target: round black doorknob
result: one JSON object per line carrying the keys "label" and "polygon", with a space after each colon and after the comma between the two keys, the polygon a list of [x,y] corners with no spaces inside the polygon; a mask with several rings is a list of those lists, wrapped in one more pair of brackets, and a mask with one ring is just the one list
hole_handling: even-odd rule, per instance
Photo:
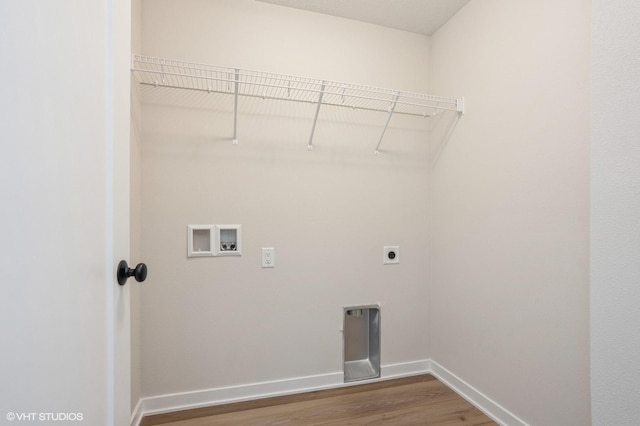
{"label": "round black doorknob", "polygon": [[134,277],[138,282],[142,282],[146,279],[147,273],[147,267],[144,263],[140,263],[134,268],[129,268],[127,262],[123,260],[119,262],[117,272],[117,278],[119,285],[124,285],[129,277]]}

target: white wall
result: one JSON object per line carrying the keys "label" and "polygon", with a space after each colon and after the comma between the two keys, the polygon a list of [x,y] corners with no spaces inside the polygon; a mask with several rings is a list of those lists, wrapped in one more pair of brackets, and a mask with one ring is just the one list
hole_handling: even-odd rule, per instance
{"label": "white wall", "polygon": [[589,392],[589,60],[590,3],[585,0],[515,2],[506,0],[473,0],[432,37],[430,79],[432,93],[465,95],[467,110],[429,177],[430,225],[429,246],[431,300],[429,322],[431,358],[528,423],[542,425],[584,425],[590,423]]}
{"label": "white wall", "polygon": [[638,284],[640,280],[640,225],[638,220],[640,208],[640,193],[638,185],[640,181],[640,103],[638,96],[640,85],[640,30],[638,23],[640,16],[640,3],[630,0],[613,2],[593,0],[592,68],[591,205],[591,380],[593,425],[635,425],[640,417],[640,369],[637,364],[640,357],[640,288]]}
{"label": "white wall", "polygon": [[[386,115],[322,109],[312,152],[306,151],[314,105],[290,105],[243,99],[240,104],[239,145],[231,145],[232,125],[231,100],[198,94],[185,94],[153,89],[145,92],[142,167],[142,258],[148,263],[153,285],[143,286],[142,307],[143,395],[151,396],[342,371],[342,306],[377,303],[382,304],[382,361],[384,365],[427,359],[428,350],[426,338],[427,308],[425,220],[427,208],[425,122],[394,119],[384,141],[382,155],[373,155]],[[347,20],[250,1],[151,1],[143,2],[144,54],[418,91],[426,90],[429,40],[425,37]],[[187,224],[242,224],[243,254],[238,258],[186,258]],[[401,265],[382,266],[382,247],[391,244],[401,245]],[[276,269],[260,269],[260,247],[276,247]]]}

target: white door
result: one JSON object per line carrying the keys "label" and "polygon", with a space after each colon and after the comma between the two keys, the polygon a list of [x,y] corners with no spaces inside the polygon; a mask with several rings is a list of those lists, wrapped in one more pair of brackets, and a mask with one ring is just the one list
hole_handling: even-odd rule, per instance
{"label": "white door", "polygon": [[128,169],[129,107],[128,66],[130,27],[129,0],[68,0],[52,2],[37,0],[9,0],[0,2],[0,208],[0,386],[0,424],[18,424],[22,421],[44,424],[128,425],[130,413],[129,309],[128,284],[120,288],[115,281],[115,264],[128,257]]}

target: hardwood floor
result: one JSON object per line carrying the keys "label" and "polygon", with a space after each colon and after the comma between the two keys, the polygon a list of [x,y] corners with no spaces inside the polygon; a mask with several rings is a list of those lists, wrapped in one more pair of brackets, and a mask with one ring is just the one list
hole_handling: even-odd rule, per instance
{"label": "hardwood floor", "polygon": [[431,375],[421,375],[412,377],[306,393],[203,408],[144,417],[141,426],[163,425],[168,426],[206,426],[229,425],[255,426],[274,425],[388,425],[409,426],[413,425],[446,426],[481,426],[497,424]]}

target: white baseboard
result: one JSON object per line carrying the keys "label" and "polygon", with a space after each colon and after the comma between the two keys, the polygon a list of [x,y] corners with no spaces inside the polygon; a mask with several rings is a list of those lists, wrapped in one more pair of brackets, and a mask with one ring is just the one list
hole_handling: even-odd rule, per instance
{"label": "white baseboard", "polygon": [[[131,417],[131,426],[138,426],[144,416],[244,401],[355,385],[363,382],[344,383],[342,372],[331,373],[273,381],[179,393],[169,394],[143,398],[138,403]],[[457,393],[501,425],[510,426],[528,426],[525,422],[437,363],[431,360],[414,361],[387,365],[383,365],[381,369],[381,378],[365,381],[368,383],[422,374],[431,373]]]}
{"label": "white baseboard", "polygon": [[420,360],[418,361],[406,362],[402,363],[383,365],[381,368],[381,377],[384,379],[398,378],[429,373],[429,360]]}
{"label": "white baseboard", "polygon": [[133,411],[130,418],[130,425],[134,426],[138,426],[140,423],[143,417],[142,406],[142,400],[140,399],[139,398],[138,402],[133,410]]}
{"label": "white baseboard", "polygon": [[528,426],[528,424],[469,384],[451,372],[434,361],[430,359],[429,364],[429,372],[435,376],[435,377],[488,416],[501,425],[506,426]]}
{"label": "white baseboard", "polygon": [[143,398],[141,402],[143,415],[148,415],[231,403],[290,394],[333,388],[341,384],[343,380],[343,372],[272,381],[186,392],[162,395]]}

